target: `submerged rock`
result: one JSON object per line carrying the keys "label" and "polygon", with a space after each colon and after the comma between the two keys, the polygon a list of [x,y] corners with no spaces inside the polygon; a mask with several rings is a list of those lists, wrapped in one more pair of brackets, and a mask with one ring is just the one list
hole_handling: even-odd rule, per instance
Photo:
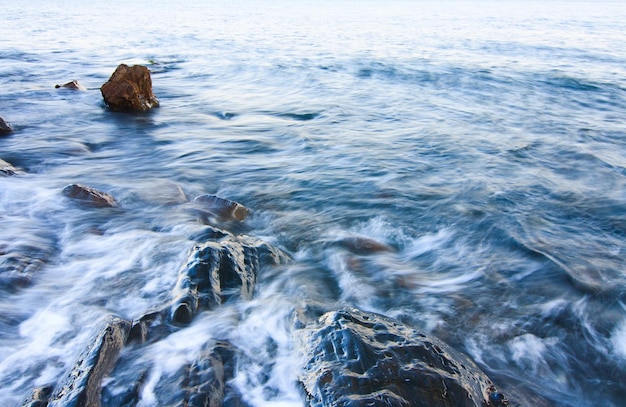
{"label": "submerged rock", "polygon": [[244,206],[239,203],[213,195],[203,195],[195,198],[193,202],[196,207],[200,210],[214,215],[222,219],[242,221],[248,216],[249,210]]}
{"label": "submerged rock", "polygon": [[432,407],[464,407],[505,406],[508,402],[502,394],[497,392],[493,384],[475,363],[440,340],[425,335],[403,324],[376,314],[354,310],[331,311],[321,316],[318,321],[307,325],[300,333],[307,360],[299,380],[305,393],[308,406],[361,406],[366,405]]}
{"label": "submerged rock", "polygon": [[187,196],[179,184],[168,180],[156,180],[147,185],[138,187],[137,192],[139,198],[150,203],[165,205],[173,205],[188,202]]}
{"label": "submerged rock", "polygon": [[95,207],[117,207],[118,205],[113,196],[109,194],[81,184],[70,184],[62,190],[63,194],[68,197],[79,201],[85,205]]}
{"label": "submerged rock", "polygon": [[106,83],[102,85],[101,92],[105,102],[110,109],[115,111],[136,112],[147,111],[159,105],[158,100],[152,90],[152,83],[149,70],[146,66],[136,65],[130,67],[124,64],[120,64]]}
{"label": "submerged rock", "polygon": [[79,90],[83,91],[88,89],[85,87],[77,81],[73,80],[69,82],[62,85],[57,84],[56,86],[55,84],[55,88],[62,88],[75,90]]}
{"label": "submerged rock", "polygon": [[87,406],[96,407],[101,405],[100,398],[102,380],[113,368],[120,352],[125,345],[131,324],[130,322],[118,317],[111,317],[106,323],[104,329],[100,331],[85,353],[75,364],[66,381],[53,395],[48,406],[53,407],[78,407]]}
{"label": "submerged rock", "polygon": [[221,304],[232,297],[247,299],[252,297],[257,274],[262,263],[268,261],[274,264],[278,264],[286,260],[288,256],[280,250],[263,241],[249,237],[241,236],[235,236],[227,232],[222,231],[221,238],[216,241],[211,241],[196,245],[191,251],[186,265],[181,269],[175,290],[175,299],[171,307],[170,317],[175,323],[188,324],[200,309],[210,309]]}
{"label": "submerged rock", "polygon": [[11,164],[1,159],[0,160],[0,176],[9,176],[18,174],[20,171],[17,169]]}
{"label": "submerged rock", "polygon": [[13,130],[11,126],[1,117],[0,118],[0,135],[5,135],[10,133],[14,131]]}
{"label": "submerged rock", "polygon": [[363,237],[354,236],[352,237],[348,237],[338,240],[337,244],[355,254],[362,255],[366,255],[383,252],[395,252],[395,249],[385,244],[379,242],[372,239]]}

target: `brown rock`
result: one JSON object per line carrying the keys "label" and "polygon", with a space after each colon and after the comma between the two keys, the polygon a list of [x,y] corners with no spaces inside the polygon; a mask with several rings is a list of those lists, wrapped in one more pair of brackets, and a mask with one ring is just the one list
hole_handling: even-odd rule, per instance
{"label": "brown rock", "polygon": [[76,90],[87,90],[84,86],[77,81],[73,80],[63,85],[55,85],[55,88],[64,88]]}
{"label": "brown rock", "polygon": [[1,117],[0,118],[0,135],[7,134],[13,132],[13,130],[9,124]]}
{"label": "brown rock", "polygon": [[211,213],[222,219],[242,221],[249,215],[249,209],[239,203],[213,195],[203,195],[195,198],[193,202],[198,209]]}
{"label": "brown rock", "polygon": [[96,207],[117,207],[118,205],[112,195],[102,192],[90,187],[80,184],[71,184],[63,189],[63,194],[68,197],[80,201],[86,205]]}
{"label": "brown rock", "polygon": [[136,112],[147,111],[154,107],[158,107],[159,103],[152,91],[152,83],[149,70],[146,66],[136,65],[130,67],[124,64],[120,64],[106,83],[102,85],[101,90],[104,100],[110,109],[117,111]]}
{"label": "brown rock", "polygon": [[340,240],[338,244],[343,247],[355,254],[364,255],[372,254],[382,252],[395,252],[394,248],[387,245],[368,238],[362,237],[355,236],[351,237],[347,237]]}

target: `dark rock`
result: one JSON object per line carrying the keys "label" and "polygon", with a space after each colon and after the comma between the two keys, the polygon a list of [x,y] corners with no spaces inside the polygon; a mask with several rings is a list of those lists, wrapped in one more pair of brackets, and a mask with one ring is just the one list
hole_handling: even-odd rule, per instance
{"label": "dark rock", "polygon": [[221,355],[213,349],[205,352],[189,367],[185,385],[186,390],[183,405],[191,407],[218,407],[223,406],[225,390],[225,383],[224,364]]}
{"label": "dark rock", "polygon": [[502,406],[508,403],[505,397],[498,393],[490,380],[475,363],[440,340],[425,335],[403,324],[376,314],[353,310],[327,312],[317,322],[310,324],[301,331],[307,362],[299,379],[310,406],[361,406],[365,405],[431,407],[466,407]]}
{"label": "dark rock", "polygon": [[11,164],[1,159],[0,160],[0,176],[9,176],[17,174],[21,172]]}
{"label": "dark rock", "polygon": [[55,85],[55,88],[62,88],[75,90],[79,90],[83,91],[88,89],[85,87],[77,81],[73,80],[69,82],[62,85]]}
{"label": "dark rock", "polygon": [[55,392],[48,406],[53,407],[97,407],[101,405],[100,398],[102,380],[113,368],[120,352],[125,345],[131,325],[129,321],[116,317],[111,317],[81,358],[77,361],[63,386]]}
{"label": "dark rock", "polygon": [[362,255],[367,255],[375,253],[384,252],[393,252],[395,251],[392,247],[369,238],[353,236],[354,237],[348,237],[338,240],[337,244],[341,246],[355,254]]}
{"label": "dark rock", "polygon": [[134,112],[138,112],[147,111],[159,105],[158,101],[152,90],[152,83],[149,70],[146,66],[136,65],[130,67],[124,64],[120,64],[106,83],[102,85],[101,92],[105,102],[110,109],[115,111]]}
{"label": "dark rock", "polygon": [[195,198],[193,202],[198,209],[212,214],[222,219],[242,221],[248,216],[249,210],[244,206],[239,203],[213,195],[203,195]]}
{"label": "dark rock", "polygon": [[90,187],[80,184],[71,184],[63,189],[63,194],[68,197],[80,201],[87,206],[98,207],[117,207],[118,205],[112,195],[102,192]]}
{"label": "dark rock", "polygon": [[13,132],[13,130],[11,126],[1,117],[0,118],[0,135],[5,135],[9,133]]}
{"label": "dark rock", "polygon": [[175,291],[176,295],[171,307],[170,318],[175,322],[181,324],[188,324],[200,309],[211,309],[221,304],[233,296],[239,298],[248,299],[252,297],[257,274],[262,262],[270,262],[275,265],[285,261],[289,258],[285,253],[263,241],[245,236],[235,236],[227,232],[223,232],[223,237],[218,241],[211,241],[196,245],[191,251],[187,263],[180,271]]}

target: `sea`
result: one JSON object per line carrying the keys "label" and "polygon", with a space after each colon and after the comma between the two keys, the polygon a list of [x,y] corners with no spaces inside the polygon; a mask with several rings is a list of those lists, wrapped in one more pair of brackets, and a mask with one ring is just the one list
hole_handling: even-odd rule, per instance
{"label": "sea", "polygon": [[[0,405],[20,407],[33,389],[64,378],[93,338],[96,322],[111,314],[133,320],[169,302],[177,277],[205,224],[177,195],[189,199],[210,193],[248,207],[247,219],[213,226],[266,241],[290,255],[289,263],[260,269],[252,298],[231,301],[199,314],[190,325],[134,354],[149,369],[136,406],[168,406],[158,384],[178,380],[174,375],[211,341],[228,341],[246,355],[230,382],[248,406],[302,406],[303,400],[296,378],[302,367],[292,323],[294,309],[316,302],[334,310],[349,307],[390,316],[443,341],[473,359],[503,392],[520,396],[516,405],[588,407],[626,406],[626,5],[623,1],[503,0],[191,0],[0,1],[0,115],[14,130],[0,139],[0,157],[18,169],[20,173],[0,179]],[[145,113],[116,113],[106,107],[99,89],[119,64],[148,66],[160,106]],[[84,208],[61,193],[67,185],[80,183],[113,195],[119,208]],[[355,237],[391,249],[358,254],[337,243]],[[114,395],[124,375],[116,368],[102,384]],[[86,91],[54,87],[76,79]]]}

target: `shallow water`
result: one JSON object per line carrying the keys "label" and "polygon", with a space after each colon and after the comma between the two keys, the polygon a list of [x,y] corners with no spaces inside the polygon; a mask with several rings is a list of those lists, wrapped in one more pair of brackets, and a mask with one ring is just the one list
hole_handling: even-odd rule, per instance
{"label": "shallow water", "polygon": [[[294,377],[300,362],[291,327],[293,308],[318,301],[332,308],[351,306],[395,317],[437,336],[474,359],[502,389],[562,406],[620,406],[626,396],[626,278],[624,264],[626,225],[626,52],[623,48],[626,12],[621,2],[387,2],[177,2],[93,2],[79,7],[69,2],[4,3],[0,37],[0,114],[16,131],[0,140],[0,158],[24,170],[24,175],[0,178],[0,269],[6,275],[32,275],[32,281],[2,280],[0,303],[0,398],[4,405],[19,405],[33,387],[56,381],[68,371],[97,328],[97,320],[112,314],[131,319],[169,302],[178,273],[203,226],[187,203],[177,203],[179,186],[188,199],[210,193],[242,203],[253,211],[242,224],[220,223],[216,226],[264,239],[292,254],[293,262],[261,271],[252,301],[234,301],[199,315],[192,324],[141,352],[126,349],[128,369],[116,369],[109,381],[112,394],[135,364],[151,368],[138,405],[168,405],[168,386],[176,383],[175,373],[212,341],[229,340],[248,357],[232,383],[252,406],[302,405]],[[99,89],[119,63],[148,65],[161,107],[146,114],[117,114],[106,110]],[[79,182],[113,194],[121,208],[97,210],[82,208],[61,195],[63,187]],[[394,249],[366,255],[352,253],[337,242],[353,236],[367,237]],[[89,89],[81,92],[53,88],[74,78]]]}

